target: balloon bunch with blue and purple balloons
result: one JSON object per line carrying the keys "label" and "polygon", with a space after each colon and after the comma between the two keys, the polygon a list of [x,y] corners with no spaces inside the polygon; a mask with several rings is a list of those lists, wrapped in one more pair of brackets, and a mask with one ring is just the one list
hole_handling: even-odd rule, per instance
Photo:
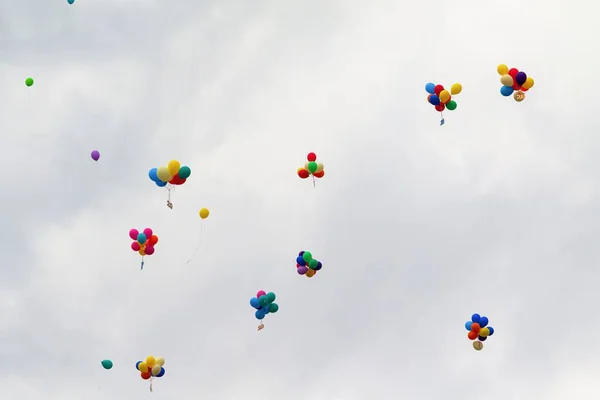
{"label": "balloon bunch with blue and purple balloons", "polygon": [[483,350],[483,343],[488,337],[493,335],[494,329],[490,326],[488,326],[489,322],[488,318],[476,313],[472,315],[471,320],[465,323],[465,327],[468,332],[468,338],[473,341],[473,348],[478,351]]}
{"label": "balloon bunch with blue and purple balloons", "polygon": [[264,328],[262,321],[266,315],[272,313],[276,313],[279,309],[278,305],[274,302],[277,296],[272,292],[266,293],[265,291],[261,290],[257,292],[257,296],[250,299],[250,304],[255,310],[255,317],[261,322],[258,328],[258,332]]}
{"label": "balloon bunch with blue and purple balloons", "polygon": [[305,275],[310,278],[316,274],[322,267],[322,263],[319,261],[313,258],[311,253],[307,251],[301,251],[298,256],[296,260],[296,265],[298,274]]}
{"label": "balloon bunch with blue and purple balloons", "polygon": [[452,99],[452,96],[457,95],[462,92],[462,85],[459,83],[454,83],[451,87],[450,91],[446,90],[443,85],[435,84],[430,82],[426,84],[425,90],[429,94],[427,98],[428,102],[433,105],[436,111],[440,112],[441,118],[440,125],[443,125],[445,121],[443,115],[443,111],[446,109],[452,111],[458,107],[456,101]]}
{"label": "balloon bunch with blue and purple balloons", "polygon": [[524,92],[526,92],[534,86],[534,81],[532,77],[527,75],[526,73],[515,68],[510,68],[504,64],[500,64],[497,68],[498,73],[502,76],[500,80],[503,85],[500,90],[501,94],[506,97],[513,95],[514,101],[520,102],[524,100],[526,96],[525,96]]}

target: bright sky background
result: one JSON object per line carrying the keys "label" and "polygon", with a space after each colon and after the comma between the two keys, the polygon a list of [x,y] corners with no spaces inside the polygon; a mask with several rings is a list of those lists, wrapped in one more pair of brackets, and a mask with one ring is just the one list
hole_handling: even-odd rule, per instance
{"label": "bright sky background", "polygon": [[[278,400],[565,400],[600,397],[598,285],[600,253],[598,94],[597,3],[580,1],[435,1],[410,3],[396,0],[211,1],[77,0],[73,6],[62,0],[0,1],[0,168],[4,180],[0,216],[0,398],[8,400],[129,400],[149,397],[148,383],[140,378],[134,364],[148,355],[165,356],[166,375],[155,382],[153,399]],[[174,210],[166,208],[166,193],[147,178],[147,171],[174,158],[193,169],[190,179],[173,194]],[[497,66],[500,62],[527,72],[537,82],[522,104],[501,96]],[[448,86],[459,81],[464,88],[442,128],[423,88],[429,80]],[[487,315],[496,331],[480,353],[473,350],[463,323],[475,312]],[[127,231],[149,227],[161,238],[142,272]],[[277,293],[280,312],[267,316],[261,333],[248,300],[260,289]],[[295,175],[311,150],[325,163],[326,176],[315,187]],[[312,280],[296,274],[294,259],[300,250],[310,250],[324,267]],[[185,263],[200,240],[200,207],[212,210],[203,227],[201,250],[189,265]],[[105,357],[115,363],[109,372],[99,365]],[[103,154],[97,164],[88,156],[94,148]],[[36,79],[33,88],[23,85],[28,75]]]}

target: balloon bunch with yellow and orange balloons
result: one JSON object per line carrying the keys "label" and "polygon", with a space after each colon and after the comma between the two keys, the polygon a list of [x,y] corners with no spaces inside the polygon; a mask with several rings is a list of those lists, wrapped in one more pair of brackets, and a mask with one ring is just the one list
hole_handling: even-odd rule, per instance
{"label": "balloon bunch with yellow and orange balloons", "polygon": [[497,67],[497,71],[501,76],[500,80],[503,85],[500,90],[501,94],[506,97],[513,95],[514,101],[520,102],[524,100],[526,96],[525,96],[524,92],[526,92],[534,86],[534,80],[524,72],[514,68],[509,68],[505,64],[501,64]]}
{"label": "balloon bunch with yellow and orange balloons", "polygon": [[159,187],[166,187],[168,191],[168,195],[167,206],[172,209],[173,206],[170,200],[170,192],[173,185],[180,185],[184,184],[191,174],[191,169],[187,166],[182,166],[178,160],[171,160],[168,165],[150,169],[148,174],[150,179]]}
{"label": "balloon bunch with yellow and orange balloons", "polygon": [[150,380],[150,390],[152,393],[152,378],[159,378],[164,376],[165,372],[164,365],[166,360],[162,357],[155,358],[155,357],[150,355],[146,357],[145,361],[138,361],[136,364],[136,368],[140,373],[141,378],[145,380]]}
{"label": "balloon bunch with yellow and orange balloons", "polygon": [[452,96],[460,94],[462,90],[462,85],[459,83],[454,83],[451,87],[450,91],[446,90],[443,85],[437,85],[431,82],[426,84],[425,90],[429,94],[427,98],[428,102],[433,105],[436,111],[440,112],[441,117],[440,124],[441,125],[445,124],[445,120],[443,116],[443,111],[446,109],[452,111],[458,107],[456,101],[452,99]]}

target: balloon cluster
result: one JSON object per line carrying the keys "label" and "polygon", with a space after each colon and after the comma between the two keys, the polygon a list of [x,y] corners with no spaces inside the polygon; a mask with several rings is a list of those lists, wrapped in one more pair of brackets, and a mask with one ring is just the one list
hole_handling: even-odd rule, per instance
{"label": "balloon cluster", "polygon": [[165,370],[163,367],[165,360],[162,356],[155,359],[153,356],[149,356],[143,361],[138,361],[136,364],[136,370],[140,371],[140,375],[142,379],[147,380],[153,377],[160,378],[165,374]]}
{"label": "balloon cluster", "polygon": [[149,172],[149,177],[157,186],[162,187],[166,186],[168,183],[174,185],[181,185],[186,182],[187,178],[191,175],[191,169],[187,166],[181,166],[178,160],[171,160],[167,166],[161,166],[158,168],[152,168]]}
{"label": "balloon cluster", "polygon": [[[452,111],[456,109],[457,105],[456,101],[452,99],[452,96],[460,94],[462,90],[462,85],[459,83],[454,83],[451,87],[450,92],[441,85],[436,85],[433,83],[427,83],[425,87],[426,92],[429,93],[427,99],[430,104],[433,105],[436,110],[441,113],[446,109]],[[442,119],[442,125],[443,123],[443,117]]]}
{"label": "balloon cluster", "polygon": [[131,229],[129,233],[130,238],[135,241],[131,242],[131,247],[133,251],[137,251],[141,256],[150,255],[154,254],[155,249],[154,247],[158,241],[158,236],[154,235],[151,228],[145,228],[142,233],[135,229]]}
{"label": "balloon cluster", "polygon": [[298,168],[297,173],[300,178],[305,179],[311,175],[317,178],[322,178],[324,175],[324,168],[323,163],[316,161],[317,157],[315,153],[312,152],[307,155],[307,161],[303,167]]}
{"label": "balloon cluster", "polygon": [[311,253],[307,251],[301,251],[298,255],[296,262],[297,272],[301,275],[305,275],[310,278],[314,276],[322,267],[322,263],[319,261],[313,258]]}
{"label": "balloon cluster", "polygon": [[265,291],[261,290],[257,292],[257,296],[250,299],[250,305],[256,309],[255,316],[257,319],[262,320],[267,314],[272,313],[276,313],[279,309],[278,305],[274,302],[277,296],[272,292],[266,293]]}
{"label": "balloon cluster", "polygon": [[534,85],[534,80],[524,72],[514,68],[509,69],[507,65],[501,64],[496,69],[501,76],[500,80],[503,85],[500,90],[501,94],[506,97],[513,95],[515,101],[520,102],[525,99],[525,92],[532,88]]}
{"label": "balloon cluster", "polygon": [[483,343],[488,337],[493,335],[494,329],[490,326],[488,326],[489,321],[487,317],[477,314],[473,314],[470,321],[465,322],[465,327],[468,332],[468,338],[473,341],[473,346],[475,350],[480,351],[483,347]]}

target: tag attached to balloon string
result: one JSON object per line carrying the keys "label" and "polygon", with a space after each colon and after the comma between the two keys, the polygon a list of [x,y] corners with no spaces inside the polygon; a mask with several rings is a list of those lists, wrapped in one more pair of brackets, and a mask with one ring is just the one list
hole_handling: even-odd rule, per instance
{"label": "tag attached to balloon string", "polygon": [[263,325],[262,323],[258,326],[257,331],[259,331],[263,329],[264,329],[264,323]]}
{"label": "tag attached to balloon string", "polygon": [[313,188],[315,188],[316,182],[314,175],[310,175],[312,176],[313,186]]}
{"label": "tag attached to balloon string", "polygon": [[168,194],[167,205],[170,209],[173,209],[173,205],[171,201],[171,190],[175,188],[172,187],[172,185],[168,184],[167,187]]}
{"label": "tag attached to balloon string", "polygon": [[173,209],[173,205],[168,199],[167,201],[167,206],[171,209]]}
{"label": "tag attached to balloon string", "polygon": [[144,261],[142,258],[141,264],[141,268],[139,269],[143,270],[144,265]]}
{"label": "tag attached to balloon string", "polygon": [[444,125],[445,121],[444,116],[443,118],[443,113],[439,113],[441,114],[440,126]]}

